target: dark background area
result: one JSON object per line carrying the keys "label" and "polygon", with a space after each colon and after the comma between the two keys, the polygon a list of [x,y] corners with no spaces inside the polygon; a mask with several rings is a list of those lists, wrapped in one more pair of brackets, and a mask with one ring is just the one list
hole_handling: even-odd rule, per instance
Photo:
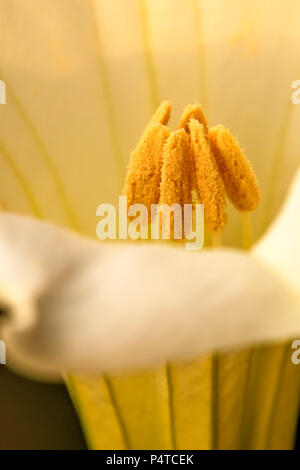
{"label": "dark background area", "polygon": [[25,379],[10,372],[8,368],[0,365],[0,449],[32,449],[36,450],[45,449],[49,450],[58,449],[85,449],[86,445],[81,430],[80,425],[67,391],[63,385],[51,385]]}

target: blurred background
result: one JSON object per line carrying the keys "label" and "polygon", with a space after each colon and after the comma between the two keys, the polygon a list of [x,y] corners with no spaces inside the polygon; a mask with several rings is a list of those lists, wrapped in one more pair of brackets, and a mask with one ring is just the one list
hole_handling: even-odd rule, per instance
{"label": "blurred background", "polygon": [[85,449],[86,445],[77,417],[67,391],[63,385],[49,385],[25,379],[12,373],[6,366],[0,365],[0,450],[29,449],[51,449]]}

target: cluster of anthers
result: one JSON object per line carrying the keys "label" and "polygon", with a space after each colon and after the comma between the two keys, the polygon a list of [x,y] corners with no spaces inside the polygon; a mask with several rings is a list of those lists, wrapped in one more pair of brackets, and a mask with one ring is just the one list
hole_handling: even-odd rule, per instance
{"label": "cluster of anthers", "polygon": [[164,100],[156,111],[131,155],[123,194],[127,196],[128,205],[137,204],[144,204],[150,214],[151,204],[180,204],[182,208],[187,204],[200,203],[204,205],[204,217],[205,223],[210,232],[217,234],[223,230],[227,222],[226,205],[226,195],[237,209],[245,213],[255,210],[259,202],[260,194],[256,177],[250,163],[238,142],[227,128],[222,125],[209,127],[203,111],[198,104],[187,106],[183,112],[177,130],[171,131],[167,126],[171,111],[171,104]]}

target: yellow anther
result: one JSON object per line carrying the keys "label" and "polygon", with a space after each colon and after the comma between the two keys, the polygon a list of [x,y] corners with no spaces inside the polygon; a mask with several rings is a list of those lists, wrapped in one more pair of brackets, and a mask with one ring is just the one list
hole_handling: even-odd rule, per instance
{"label": "yellow anther", "polygon": [[190,143],[191,153],[195,162],[196,180],[201,203],[204,203],[204,212],[205,220],[210,231],[215,232],[220,232],[224,227],[227,221],[226,208],[226,202],[224,186],[216,163],[208,141],[204,126],[195,119],[190,119],[189,123],[190,135]]}
{"label": "yellow anther", "polygon": [[191,200],[191,190],[190,173],[187,167],[189,155],[189,139],[187,133],[182,129],[170,133],[170,135],[165,145],[163,155],[163,162],[161,175],[160,196],[159,203],[171,205],[174,203],[183,204]]}
{"label": "yellow anther", "polygon": [[211,232],[218,233],[223,229],[227,221],[226,206],[226,191],[228,196],[239,210],[246,211],[254,210],[258,204],[260,195],[257,180],[250,164],[238,143],[227,129],[221,125],[209,128],[204,114],[200,106],[196,104],[187,106],[183,112],[177,131],[171,132],[166,126],[170,118],[171,106],[168,101],[163,101],[151,119],[135,149],[131,154],[126,181],[123,194],[127,196],[128,206],[138,203],[143,204],[147,207],[149,217],[151,213],[151,206],[158,203],[167,205],[180,204],[182,208],[186,204],[196,203],[200,202],[204,204],[204,216],[207,227]]}
{"label": "yellow anther", "polygon": [[[164,147],[160,189],[160,196],[159,203],[168,205],[170,207],[174,204],[178,204],[183,208],[184,203],[185,204],[191,203],[191,174],[190,169],[189,138],[184,129],[180,129],[171,133]],[[174,236],[174,219],[174,214],[172,211],[170,220],[171,222],[170,226],[171,228],[170,234],[172,239]],[[183,220],[183,212],[182,214],[182,222]]]}
{"label": "yellow anther", "polygon": [[150,215],[151,211],[151,204],[155,204],[159,203],[161,173],[163,149],[165,143],[170,133],[169,129],[160,123],[154,123],[148,125],[145,131],[135,149],[131,154],[128,169],[125,185],[123,192],[127,197],[128,206],[139,203],[146,206]]}
{"label": "yellow anther", "polygon": [[257,208],[260,198],[260,194],[257,179],[250,163],[241,148],[238,142],[229,131],[222,125],[218,125],[209,129],[209,138],[212,149],[228,196],[237,209],[244,211],[251,211]]}
{"label": "yellow anther", "polygon": [[170,118],[171,110],[171,106],[170,102],[166,101],[163,101],[158,108],[151,118],[150,125],[156,122],[165,125],[167,124]]}
{"label": "yellow anther", "polygon": [[189,138],[186,132],[185,134],[188,138],[188,150],[186,154],[185,152],[184,158],[182,174],[182,186],[181,203],[183,207],[185,203],[186,204],[192,204],[192,192],[195,185],[195,171],[194,162],[190,151]]}
{"label": "yellow anther", "polygon": [[207,130],[207,123],[206,118],[202,109],[199,104],[195,104],[193,105],[188,105],[184,110],[179,123],[178,128],[183,128],[188,132],[189,132],[189,128],[188,126],[190,119],[195,119],[204,126],[205,130]]}

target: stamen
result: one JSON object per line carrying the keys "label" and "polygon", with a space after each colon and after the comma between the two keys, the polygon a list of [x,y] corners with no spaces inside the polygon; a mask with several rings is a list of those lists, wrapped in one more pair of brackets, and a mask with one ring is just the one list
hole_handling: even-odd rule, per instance
{"label": "stamen", "polygon": [[165,125],[167,124],[170,118],[171,110],[171,105],[169,101],[163,101],[153,115],[149,124],[150,125],[156,122]]}
{"label": "stamen", "polygon": [[[149,213],[150,205],[158,202],[159,198],[159,192],[160,174],[162,163],[162,151],[164,143],[170,133],[169,129],[164,125],[169,121],[171,110],[171,104],[167,101],[163,101],[153,115],[149,123],[146,127],[136,147],[131,154],[128,167],[123,194],[127,196],[128,206],[138,203],[145,204]],[[152,197],[156,199],[151,200]]]}
{"label": "stamen", "polygon": [[207,123],[206,118],[202,109],[198,104],[193,104],[195,105],[188,105],[184,110],[179,123],[178,128],[183,128],[188,132],[189,132],[189,128],[188,126],[190,119],[195,119],[204,126],[204,127],[206,131],[208,127]]}
{"label": "stamen", "polygon": [[227,194],[230,199],[237,209],[244,211],[251,211],[256,209],[260,199],[260,194],[257,180],[251,165],[241,148],[238,142],[229,131],[222,125],[218,125],[209,129],[209,137],[218,167],[222,177]]}
{"label": "stamen", "polygon": [[135,149],[131,154],[128,169],[125,185],[123,192],[127,197],[128,206],[138,203],[143,204],[147,207],[149,215],[151,212],[151,204],[158,204],[160,193],[159,189],[160,185],[162,161],[163,148],[170,132],[168,128],[159,123],[154,123],[147,126],[145,131]]}
{"label": "stamen", "polygon": [[204,126],[195,119],[191,119],[189,123],[191,146],[191,152],[195,163],[196,177],[197,185],[201,202],[204,204],[204,214],[205,220],[210,231],[215,232],[221,231],[224,227],[227,221],[225,193],[224,186],[208,141],[205,132]]}
{"label": "stamen", "polygon": [[187,137],[188,141],[188,148],[187,152],[184,152],[183,172],[182,181],[182,192],[181,203],[183,207],[185,203],[186,204],[193,204],[192,196],[193,186],[196,186],[195,179],[195,172],[194,163],[191,155],[188,135],[185,133]]}
{"label": "stamen", "polygon": [[[179,204],[183,207],[184,204],[191,203],[191,174],[190,167],[189,138],[184,129],[180,129],[171,133],[165,145],[163,155],[163,162],[161,175],[160,194],[159,204],[166,204],[170,207],[174,204]],[[171,227],[170,233],[172,240],[174,237],[174,214],[172,211],[170,219]]]}
{"label": "stamen", "polygon": [[189,167],[190,163],[189,156],[189,139],[187,134],[184,129],[180,129],[171,133],[164,148],[163,157],[163,162],[161,175],[160,196],[159,203],[171,205],[174,203],[182,204],[191,202],[191,188],[190,171]]}

